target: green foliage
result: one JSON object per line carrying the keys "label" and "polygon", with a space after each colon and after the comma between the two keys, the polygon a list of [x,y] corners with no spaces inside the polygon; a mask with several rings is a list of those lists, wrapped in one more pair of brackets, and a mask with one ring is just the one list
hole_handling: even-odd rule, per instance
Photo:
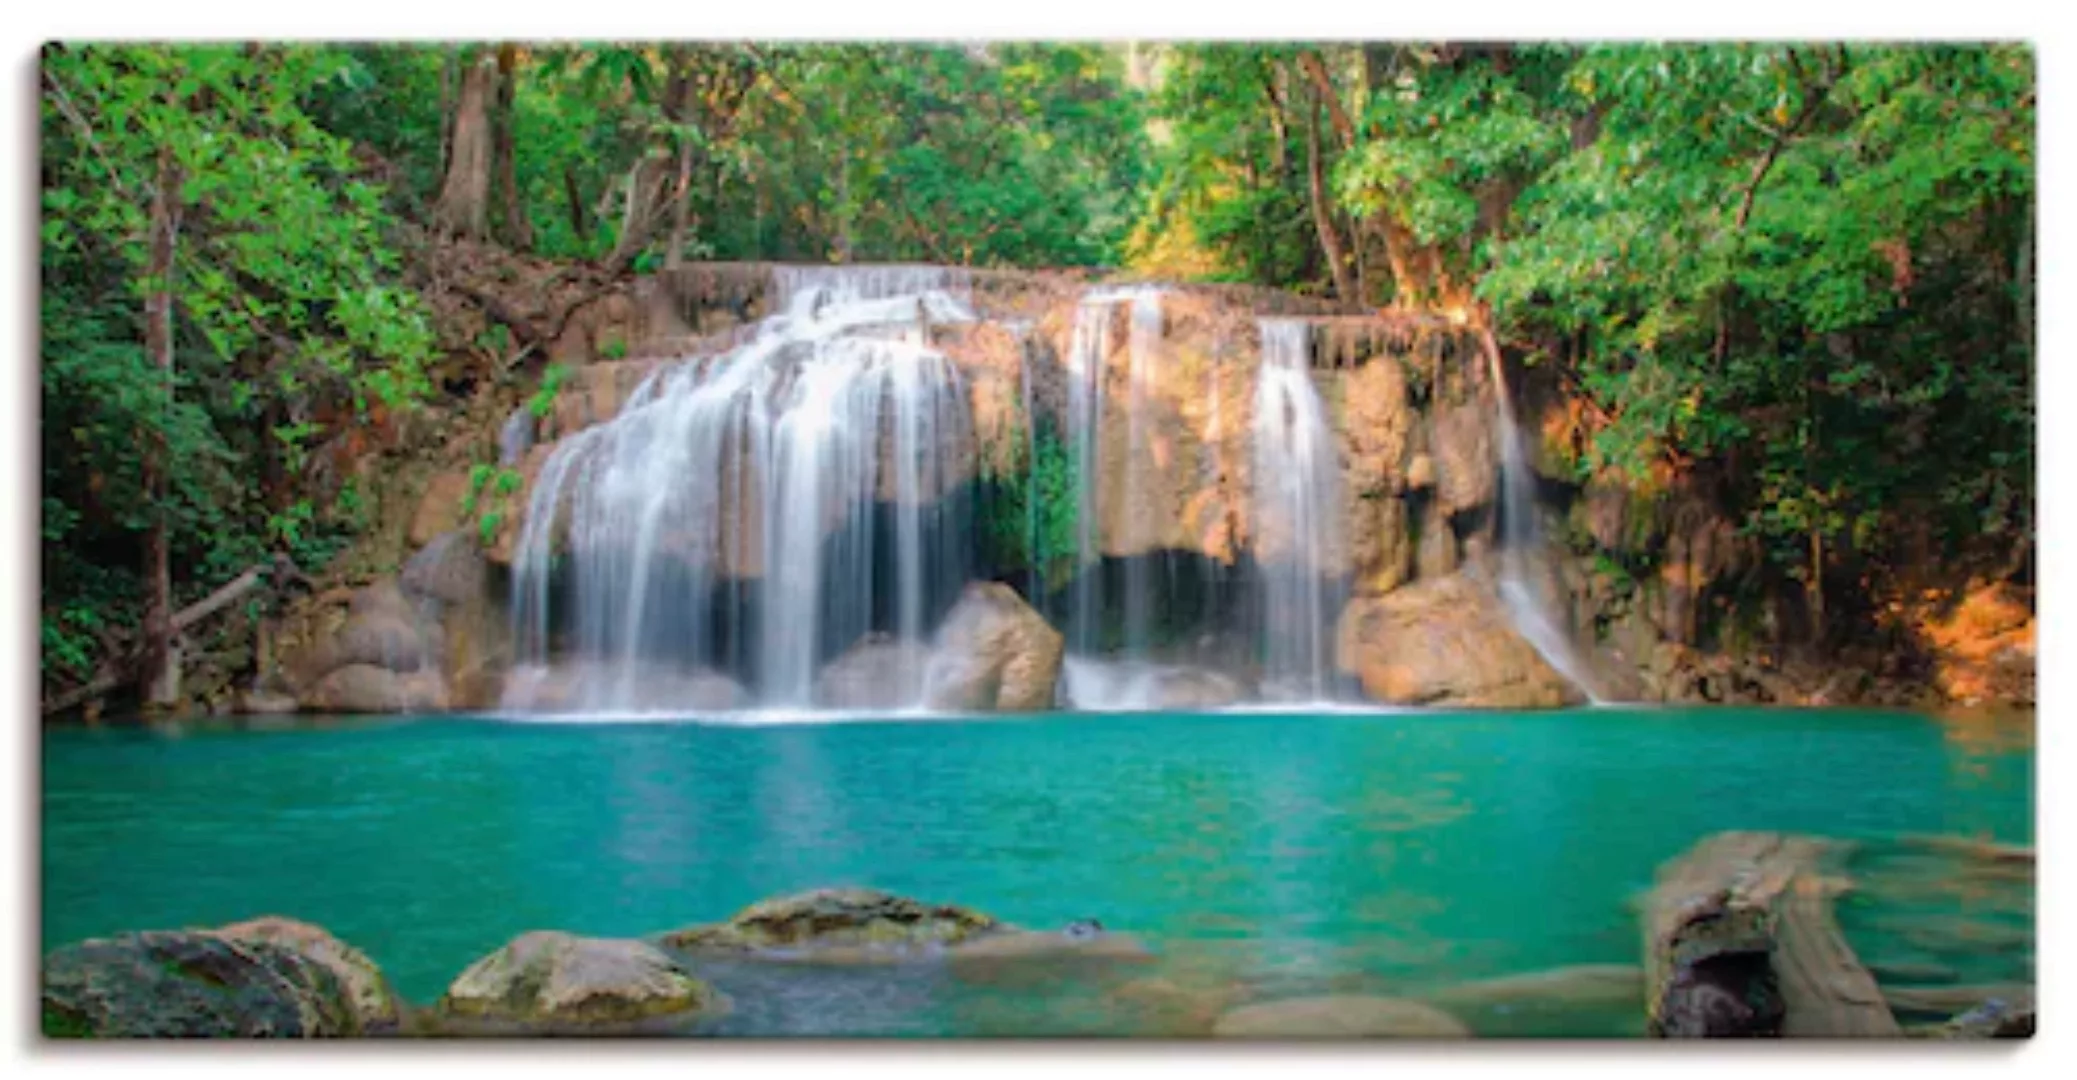
{"label": "green foliage", "polygon": [[[559,363],[549,364],[543,374],[541,384],[529,398],[527,404],[528,412],[537,420],[552,414],[557,394],[569,378],[570,372],[567,366]],[[621,344],[616,340],[608,345]],[[625,346],[621,345],[621,352],[625,353]],[[608,359],[618,359],[609,354]]]}
{"label": "green foliage", "polygon": [[[1368,278],[1366,299],[1433,308],[1490,327],[1530,363],[1557,363],[1596,418],[1577,478],[1623,473],[1644,487],[1684,473],[1716,492],[1770,559],[1779,580],[1856,580],[1911,560],[2023,549],[2032,542],[2033,56],[2025,46],[1763,43],[1691,45],[1226,44],[1164,47],[1156,119],[1169,130],[1136,245],[1155,269],[1318,289],[1330,280],[1307,175],[1315,147],[1332,175],[1333,205],[1320,208]],[[1205,250],[1197,264],[1162,246],[1179,235]]]}
{"label": "green foliage", "polygon": [[1042,425],[1030,448],[1020,437],[994,454],[984,454],[980,478],[985,486],[978,524],[985,557],[999,571],[1035,569],[1047,580],[1065,580],[1072,572],[1077,551],[1078,481],[1071,450],[1049,425]]}
{"label": "green foliage", "polygon": [[[315,447],[375,411],[405,408],[425,393],[434,335],[416,296],[402,285],[382,188],[366,179],[349,142],[321,128],[306,106],[363,78],[346,51],[314,46],[98,44],[47,48],[42,57],[42,351],[46,675],[77,675],[80,611],[133,598],[142,536],[156,523],[167,528],[176,597],[193,596],[229,578],[273,548],[316,559],[331,525],[310,501]],[[151,192],[171,170],[174,265],[169,282],[147,278]],[[172,371],[161,370],[143,352],[142,301],[160,287],[172,291],[175,335]],[[155,498],[148,463],[163,477]]]}

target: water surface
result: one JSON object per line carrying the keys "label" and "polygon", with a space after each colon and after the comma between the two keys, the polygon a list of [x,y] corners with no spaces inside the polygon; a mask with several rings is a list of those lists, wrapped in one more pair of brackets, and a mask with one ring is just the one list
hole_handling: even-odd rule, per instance
{"label": "water surface", "polygon": [[[1594,709],[1563,713],[1141,714],[783,724],[533,723],[461,718],[374,720],[266,731],[54,731],[44,734],[43,948],[137,928],[213,925],[273,912],[319,923],[374,956],[409,999],[429,1003],[466,964],[527,929],[638,937],[726,916],[759,898],[820,886],[855,883],[974,907],[1040,929],[1090,917],[1141,936],[1162,958],[1133,977],[1243,988],[1250,997],[1312,992],[1418,993],[1453,982],[1579,964],[1638,963],[1641,939],[1632,902],[1659,864],[1717,829],[1795,830],[1868,840],[1869,859],[1902,860],[1892,838],[1934,832],[2031,845],[2032,722],[1963,728],[1910,714],[1852,711]],[[932,971],[831,976],[799,1003],[734,978],[741,1008],[725,1030],[916,1034],[1118,1030],[1120,1010],[1043,985],[950,994]],[[1841,908],[1849,939],[1871,961],[1943,965],[1969,980],[2031,978],[2031,887],[1978,902],[1961,893],[1863,900]],[[1989,905],[2014,928],[2009,940],[1948,942],[1927,926]],[[1586,1025],[1585,1035],[1633,1030],[1635,1012],[1627,1010]]]}

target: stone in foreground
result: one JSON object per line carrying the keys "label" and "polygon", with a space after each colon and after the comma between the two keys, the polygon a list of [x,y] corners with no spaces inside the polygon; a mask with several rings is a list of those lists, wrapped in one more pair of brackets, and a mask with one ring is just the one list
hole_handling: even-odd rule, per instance
{"label": "stone in foreground", "polygon": [[762,901],[747,908],[725,922],[675,931],[662,939],[673,948],[777,955],[809,954],[826,959],[870,959],[874,953],[894,958],[919,950],[953,945],[1008,928],[989,915],[953,905],[931,904],[868,888],[831,888]]}
{"label": "stone in foreground", "polygon": [[1213,1035],[1224,1038],[1278,1039],[1283,1038],[1344,1039],[1391,1037],[1408,1038],[1465,1038],[1472,1034],[1458,1019],[1432,1006],[1400,999],[1348,995],[1284,1000],[1243,1006],[1221,1016],[1213,1027]]}
{"label": "stone in foreground", "polygon": [[90,940],[54,951],[43,961],[42,1028],[47,1037],[148,1038],[299,1038],[351,1036],[377,1033],[364,1026],[353,991],[330,966],[305,954],[304,946],[208,931],[150,931]]}
{"label": "stone in foreground", "polygon": [[404,1007],[386,977],[368,956],[315,925],[279,916],[265,916],[218,928],[212,934],[233,941],[270,944],[291,950],[331,971],[338,980],[353,1011],[359,1031],[365,1034],[392,1032],[400,1026]]}
{"label": "stone in foreground", "polygon": [[460,973],[439,1003],[439,1012],[446,1018],[481,1022],[499,1030],[546,1033],[617,1033],[661,1021],[690,1020],[727,1011],[727,999],[660,950],[641,941],[581,937],[557,931],[536,931],[522,935]]}

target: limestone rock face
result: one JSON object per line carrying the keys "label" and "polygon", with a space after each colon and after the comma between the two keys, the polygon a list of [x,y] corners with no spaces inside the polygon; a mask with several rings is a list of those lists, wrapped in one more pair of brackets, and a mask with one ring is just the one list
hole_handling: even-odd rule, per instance
{"label": "limestone rock face", "polygon": [[1358,597],[1348,603],[1338,629],[1337,656],[1340,669],[1357,677],[1370,698],[1393,704],[1507,708],[1553,707],[1581,700],[1581,696],[1512,628],[1499,601],[1485,588],[1460,574],[1413,584],[1381,597]]}
{"label": "limestone rock face", "polygon": [[1475,400],[1441,407],[1430,420],[1431,450],[1435,464],[1437,497],[1445,510],[1452,513],[1485,505],[1495,498],[1498,475],[1498,454],[1491,427],[1493,406]]}
{"label": "limestone rock face", "polygon": [[290,949],[327,969],[337,978],[353,1011],[361,1034],[397,1030],[403,1010],[395,991],[377,965],[362,952],[345,943],[318,926],[278,916],[266,916],[217,928],[212,934],[232,941],[264,943]]}
{"label": "limestone rock face", "polygon": [[474,539],[463,530],[454,530],[435,537],[405,563],[400,573],[398,584],[406,595],[449,604],[467,604],[483,598],[489,586],[487,563]]}
{"label": "limestone rock face", "polygon": [[1459,564],[1458,542],[1447,513],[1438,502],[1430,501],[1422,516],[1414,558],[1414,574],[1419,579],[1431,579],[1444,577],[1456,571]]}
{"label": "limestone rock face", "polygon": [[953,945],[1006,929],[991,916],[955,905],[926,903],[869,888],[830,888],[762,901],[747,908],[724,923],[689,928],[666,935],[663,942],[672,948],[750,953],[820,953],[865,950],[894,954],[926,947]]}
{"label": "limestone rock face", "polygon": [[444,1016],[517,1025],[524,1030],[610,1030],[666,1017],[690,1019],[727,1010],[726,999],[662,951],[641,941],[579,937],[554,930],[525,933],[462,972],[451,984],[437,1006]]}
{"label": "limestone rock face", "polygon": [[54,951],[43,960],[42,1027],[47,1036],[115,1038],[311,1038],[371,1034],[352,989],[331,964],[312,957],[304,943],[291,944],[206,931],[150,931],[90,940]]}
{"label": "limestone rock face", "polygon": [[619,414],[632,394],[655,369],[658,362],[652,360],[629,360],[589,364],[571,371],[567,381],[558,387],[547,420],[548,440],[558,439],[593,425],[608,422]]}
{"label": "limestone rock face", "polygon": [[471,482],[468,470],[452,470],[434,475],[425,488],[409,527],[408,538],[413,547],[423,547],[444,532],[463,527],[462,505],[467,499]]}
{"label": "limestone rock face", "polygon": [[1214,1024],[1213,1033],[1217,1037],[1267,1039],[1290,1038],[1344,1039],[1386,1037],[1425,1038],[1463,1038],[1472,1034],[1459,1020],[1437,1008],[1408,1000],[1349,995],[1294,999],[1247,1005],[1227,1012]]}
{"label": "limestone rock face", "polygon": [[970,583],[940,627],[926,682],[928,704],[937,709],[1015,711],[1043,710],[1052,707],[1064,649],[1064,637],[1006,585],[990,582]]}

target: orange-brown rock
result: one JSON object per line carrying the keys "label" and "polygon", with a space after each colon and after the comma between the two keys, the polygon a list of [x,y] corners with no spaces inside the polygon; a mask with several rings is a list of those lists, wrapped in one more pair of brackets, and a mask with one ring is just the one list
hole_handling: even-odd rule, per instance
{"label": "orange-brown rock", "polygon": [[1353,598],[1345,608],[1338,629],[1337,658],[1340,669],[1357,677],[1368,697],[1391,704],[1505,708],[1556,707],[1583,699],[1511,626],[1500,601],[1483,585],[1460,574],[1415,583],[1383,596]]}

